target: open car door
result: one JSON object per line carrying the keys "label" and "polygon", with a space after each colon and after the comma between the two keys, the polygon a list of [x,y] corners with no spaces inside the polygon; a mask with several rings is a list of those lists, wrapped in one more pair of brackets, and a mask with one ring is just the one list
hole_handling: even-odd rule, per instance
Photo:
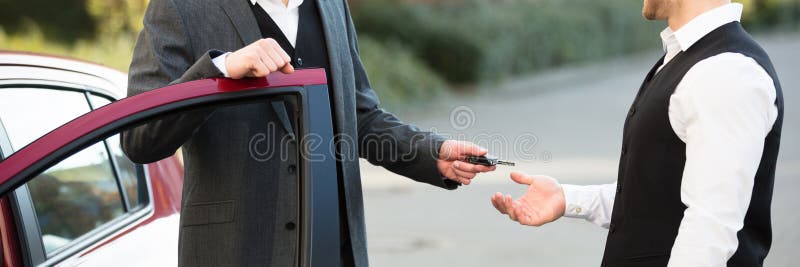
{"label": "open car door", "polygon": [[[69,164],[70,160],[87,153],[89,149],[126,130],[158,118],[201,109],[210,109],[257,103],[269,104],[275,97],[293,98],[298,105],[294,111],[298,114],[299,124],[294,130],[296,135],[300,137],[299,161],[300,207],[298,266],[338,266],[340,259],[339,212],[337,186],[336,158],[331,146],[318,144],[333,144],[332,110],[324,70],[320,69],[299,70],[290,75],[275,73],[266,78],[235,80],[219,78],[206,79],[169,86],[126,98],[85,114],[59,127],[20,149],[13,151],[4,142],[0,133],[0,196],[6,197],[33,179]],[[58,264],[45,256],[47,252],[38,226],[21,225],[17,230],[22,242],[39,242],[26,245],[35,249],[23,253],[24,265]],[[97,243],[88,242],[83,251],[96,249]],[[314,142],[303,142],[306,136],[314,136]]]}

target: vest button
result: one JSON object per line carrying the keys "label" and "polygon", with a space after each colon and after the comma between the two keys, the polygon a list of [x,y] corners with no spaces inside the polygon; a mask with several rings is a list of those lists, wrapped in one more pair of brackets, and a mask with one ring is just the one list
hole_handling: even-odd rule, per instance
{"label": "vest button", "polygon": [[615,225],[612,223],[610,223],[609,226],[609,232],[614,233],[616,229],[615,230]]}
{"label": "vest button", "polygon": [[618,182],[616,189],[616,193],[620,193],[622,190],[622,184],[619,184]]}
{"label": "vest button", "polygon": [[289,167],[288,165],[287,172],[290,174],[294,174],[296,171],[296,166],[294,165],[290,165]]}
{"label": "vest button", "polygon": [[631,107],[631,109],[629,111],[628,117],[632,117],[636,112],[636,108],[635,107]]}
{"label": "vest button", "polygon": [[621,150],[621,154],[624,156],[627,152],[626,146],[623,146]]}
{"label": "vest button", "polygon": [[290,231],[294,230],[296,227],[295,223],[293,222],[289,222],[285,224],[285,228]]}
{"label": "vest button", "polygon": [[297,57],[296,62],[298,66],[298,67],[302,67],[303,63],[303,61],[301,57]]}

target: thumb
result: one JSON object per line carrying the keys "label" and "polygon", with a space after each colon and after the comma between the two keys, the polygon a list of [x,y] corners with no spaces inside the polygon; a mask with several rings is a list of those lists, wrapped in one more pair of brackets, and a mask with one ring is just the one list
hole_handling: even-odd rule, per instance
{"label": "thumb", "polygon": [[440,158],[450,160],[463,159],[467,156],[482,156],[488,153],[486,149],[474,144],[470,142],[463,141],[447,140],[442,145],[440,149]]}
{"label": "thumb", "polygon": [[484,148],[470,142],[462,142],[458,144],[460,154],[464,156],[482,156],[486,155],[488,151]]}
{"label": "thumb", "polygon": [[534,179],[533,176],[529,176],[523,173],[519,172],[511,172],[511,179],[515,182],[519,184],[529,185],[532,184]]}
{"label": "thumb", "polygon": [[286,74],[290,74],[294,72],[294,68],[290,63],[286,63],[281,69],[281,72]]}

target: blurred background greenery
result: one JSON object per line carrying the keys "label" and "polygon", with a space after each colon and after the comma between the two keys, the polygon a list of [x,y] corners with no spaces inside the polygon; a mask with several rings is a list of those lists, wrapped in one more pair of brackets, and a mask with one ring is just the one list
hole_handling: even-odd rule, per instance
{"label": "blurred background greenery", "polygon": [[[626,0],[373,0],[351,0],[350,5],[359,35],[361,55],[373,84],[384,104],[390,108],[423,106],[441,96],[472,93],[483,84],[558,66],[618,56],[659,47],[658,32],[666,25],[662,22],[645,22],[640,15],[642,1]],[[0,0],[0,49],[49,53],[87,60],[127,71],[136,37],[142,26],[142,17],[149,0],[34,0],[22,1]],[[752,31],[795,31],[800,29],[800,0],[745,0],[745,26]]]}

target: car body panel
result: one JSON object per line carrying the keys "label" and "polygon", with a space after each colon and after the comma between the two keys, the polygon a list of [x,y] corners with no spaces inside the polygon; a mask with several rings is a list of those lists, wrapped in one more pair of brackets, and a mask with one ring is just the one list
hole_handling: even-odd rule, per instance
{"label": "car body panel", "polygon": [[0,223],[0,244],[2,244],[2,266],[7,266],[11,267],[18,266],[23,266],[22,261],[18,236],[15,221],[8,197],[6,196],[0,198]]}
{"label": "car body panel", "polygon": [[49,81],[61,83],[68,83],[82,85],[89,87],[106,89],[110,95],[116,99],[122,98],[126,96],[127,86],[127,75],[123,72],[104,66],[84,61],[49,55],[38,54],[29,52],[7,51],[0,50],[0,80],[13,79],[44,81]]}

